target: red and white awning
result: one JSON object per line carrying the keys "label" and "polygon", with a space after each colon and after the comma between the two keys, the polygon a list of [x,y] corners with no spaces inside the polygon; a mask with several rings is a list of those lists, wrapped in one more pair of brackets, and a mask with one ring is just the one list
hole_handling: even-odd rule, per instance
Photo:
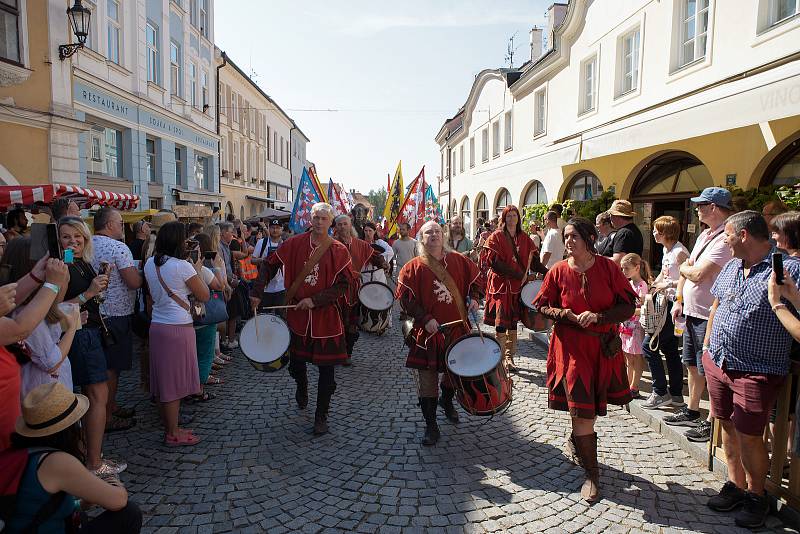
{"label": "red and white awning", "polygon": [[31,205],[37,202],[50,203],[54,198],[63,197],[72,199],[82,208],[88,208],[95,205],[111,206],[121,210],[131,210],[137,207],[139,200],[138,195],[83,188],[75,185],[55,184],[23,186],[0,186],[0,208],[7,208],[16,204],[23,205]]}

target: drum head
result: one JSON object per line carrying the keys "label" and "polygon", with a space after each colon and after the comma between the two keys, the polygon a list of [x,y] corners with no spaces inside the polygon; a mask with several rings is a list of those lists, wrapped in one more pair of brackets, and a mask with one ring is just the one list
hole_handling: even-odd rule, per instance
{"label": "drum head", "polygon": [[501,360],[501,348],[495,338],[485,334],[482,339],[476,332],[461,337],[449,348],[446,357],[446,363],[449,370],[454,374],[465,377],[471,377],[480,376],[490,371],[499,365]]}
{"label": "drum head", "polygon": [[240,334],[239,344],[242,351],[246,357],[254,362],[267,364],[280,359],[288,350],[290,342],[290,332],[286,323],[280,317],[270,314],[262,314],[247,321]]}
{"label": "drum head", "polygon": [[522,288],[521,293],[521,300],[524,305],[529,308],[533,309],[533,301],[541,288],[543,281],[539,280],[527,282]]}
{"label": "drum head", "polygon": [[360,302],[367,308],[371,310],[382,311],[390,309],[394,301],[394,296],[391,288],[387,285],[380,282],[368,282],[360,288],[358,296]]}

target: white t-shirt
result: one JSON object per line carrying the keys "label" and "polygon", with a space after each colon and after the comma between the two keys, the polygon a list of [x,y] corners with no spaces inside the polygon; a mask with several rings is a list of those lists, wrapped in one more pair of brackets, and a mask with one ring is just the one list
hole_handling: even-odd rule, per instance
{"label": "white t-shirt", "polygon": [[[152,322],[161,324],[182,325],[194,323],[188,311],[176,303],[163,288],[157,275],[153,256],[147,260],[144,270],[151,296],[153,300]],[[172,291],[176,295],[188,304],[191,291],[185,282],[197,275],[195,269],[188,261],[175,259],[170,257],[159,269],[164,282]]]}
{"label": "white t-shirt", "polygon": [[[387,282],[385,271],[372,265],[368,261],[362,270],[361,278],[363,283],[374,281],[380,282],[386,284]],[[395,254],[394,250],[388,243],[381,239],[376,239],[375,244],[383,248],[384,252],[381,254],[387,263],[389,263]]]}
{"label": "white t-shirt", "polygon": [[[253,254],[254,257],[266,258],[270,253],[278,248],[282,242],[273,242],[270,237],[268,244],[264,245],[264,238],[257,241]],[[265,293],[277,293],[285,290],[283,267],[281,267],[273,278],[269,281],[264,290]],[[265,246],[262,251],[262,245]]]}
{"label": "white t-shirt", "polygon": [[[680,242],[676,242],[671,249],[667,250],[667,248],[663,247],[664,251],[662,259],[662,265],[661,276],[663,282],[668,282],[677,284],[680,276],[680,263],[678,263],[678,257],[682,254],[688,257],[689,253],[688,249]],[[674,300],[675,292],[676,288],[670,288],[665,292],[669,298]]]}
{"label": "white t-shirt", "polygon": [[202,265],[201,269],[200,276],[203,281],[206,285],[210,285],[213,281],[215,277],[212,270]]}
{"label": "white t-shirt", "polygon": [[551,254],[546,266],[549,270],[558,262],[562,260],[564,255],[565,249],[560,230],[551,228],[547,233],[542,244],[540,255],[540,259],[543,259],[545,253],[550,252]]}

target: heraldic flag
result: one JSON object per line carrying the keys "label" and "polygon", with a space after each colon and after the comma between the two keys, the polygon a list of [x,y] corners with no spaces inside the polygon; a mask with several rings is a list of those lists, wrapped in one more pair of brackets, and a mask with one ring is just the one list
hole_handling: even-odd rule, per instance
{"label": "heraldic flag", "polygon": [[319,193],[317,189],[314,185],[305,167],[304,168],[295,198],[293,209],[290,218],[290,228],[295,233],[301,233],[311,226],[311,209],[314,204],[322,201]]}
{"label": "heraldic flag", "polygon": [[401,166],[401,162],[399,162],[396,171],[393,181],[387,195],[387,199],[383,215],[385,221],[389,223],[387,236],[392,236],[396,230],[396,225],[395,223],[404,200],[404,190]]}
{"label": "heraldic flag", "polygon": [[423,165],[423,167],[419,174],[410,185],[407,195],[396,221],[397,224],[406,223],[410,226],[410,230],[409,235],[415,236],[424,222],[425,208],[425,199],[426,185]]}
{"label": "heraldic flag", "polygon": [[434,220],[440,224],[444,224],[444,218],[437,198],[434,193],[431,185],[428,185],[425,194],[425,208],[424,219],[425,221]]}
{"label": "heraldic flag", "polygon": [[323,187],[317,176],[315,166],[312,164],[308,169],[308,175],[313,186],[317,192],[318,197],[319,197],[321,202],[330,202]]}
{"label": "heraldic flag", "polygon": [[332,205],[337,216],[343,214],[347,214],[348,210],[339,192],[339,188],[337,184],[333,182],[332,178],[330,178],[327,193],[328,203]]}

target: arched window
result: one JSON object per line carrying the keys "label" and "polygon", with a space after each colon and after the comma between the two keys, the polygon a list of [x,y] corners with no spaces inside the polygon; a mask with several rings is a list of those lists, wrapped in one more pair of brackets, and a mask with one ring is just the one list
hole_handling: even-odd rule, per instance
{"label": "arched window", "polygon": [[486,197],[484,193],[480,193],[476,201],[476,217],[484,220],[484,222],[489,221],[489,212]]}
{"label": "arched window", "polygon": [[796,139],[777,156],[775,158],[766,169],[762,180],[761,185],[788,185],[792,186],[800,182],[800,138]]}
{"label": "arched window", "polygon": [[574,177],[566,191],[565,199],[578,200],[590,200],[596,198],[602,193],[603,189],[601,182],[594,174],[588,171],[583,171]]}
{"label": "arched window", "polygon": [[526,192],[523,204],[523,206],[539,204],[546,204],[548,201],[545,189],[539,181],[534,181],[529,186]]}
{"label": "arched window", "polygon": [[495,213],[499,216],[505,207],[510,204],[514,204],[507,189],[503,188],[500,192],[495,209]]}
{"label": "arched window", "polygon": [[632,192],[632,197],[681,193],[692,194],[714,185],[713,180],[708,170],[698,158],[686,152],[676,151],[659,156],[645,166],[641,171],[634,185]]}
{"label": "arched window", "polygon": [[460,213],[463,223],[466,235],[471,237],[471,210],[469,198],[466,196],[464,196],[461,203],[461,209]]}
{"label": "arched window", "polygon": [[457,203],[455,199],[453,199],[451,205],[450,211],[447,218],[451,218],[458,214],[457,205]]}

